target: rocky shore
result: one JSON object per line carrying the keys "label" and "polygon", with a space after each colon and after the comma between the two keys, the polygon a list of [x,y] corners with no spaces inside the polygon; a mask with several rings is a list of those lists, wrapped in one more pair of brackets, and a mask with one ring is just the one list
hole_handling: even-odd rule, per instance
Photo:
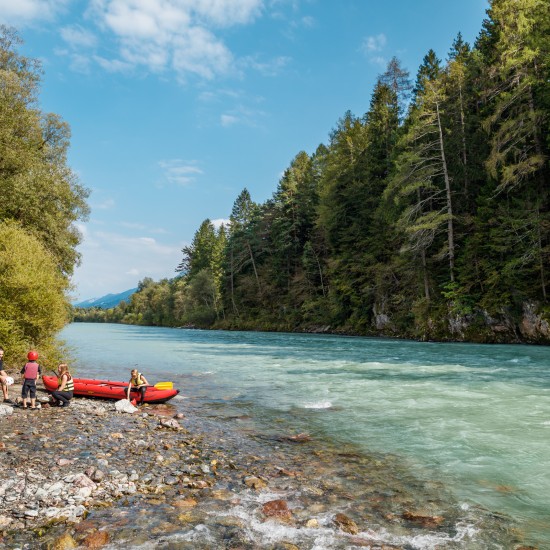
{"label": "rocky shore", "polygon": [[[157,407],[154,412],[139,411],[135,414],[117,413],[112,403],[75,398],[68,408],[50,407],[44,394],[37,400],[42,403],[39,410],[26,410],[8,405],[0,405],[0,445],[3,467],[0,471],[0,528],[4,536],[0,544],[6,544],[15,533],[25,533],[31,541],[44,535],[46,526],[78,523],[85,519],[91,509],[108,507],[125,497],[136,495],[159,495],[175,485],[193,490],[213,486],[218,464],[224,464],[224,459],[215,460],[205,457],[197,442],[181,425],[178,419],[170,418],[170,407]],[[74,548],[77,541],[89,547],[98,547],[100,539],[106,544],[110,538],[108,530],[92,535],[93,545],[85,543],[90,533],[81,533],[80,542],[67,532],[63,533],[62,540],[49,541],[52,548]]]}
{"label": "rocky shore", "polygon": [[[0,404],[0,448],[3,459],[0,480],[0,548],[44,548],[55,550],[74,548],[104,548],[121,539],[132,548],[204,520],[205,511],[199,511],[202,498],[217,502],[216,507],[238,504],[238,498],[231,486],[256,492],[268,487],[268,477],[296,477],[296,473],[271,465],[270,474],[265,473],[261,457],[252,457],[248,465],[237,465],[223,452],[185,429],[183,413],[175,413],[172,405],[144,406],[132,414],[118,412],[113,402],[74,398],[68,408],[50,407],[46,392],[38,392],[39,410],[25,410],[16,405],[21,398],[14,398],[15,405]],[[261,506],[261,514],[279,523],[296,525],[297,519],[284,499],[268,499]],[[131,521],[125,520],[114,525],[108,522],[124,508],[125,516],[153,511],[155,507],[163,517],[162,528],[150,521],[150,530],[134,528]],[[224,547],[258,548],[249,540],[245,545],[244,526],[238,517],[225,517],[225,529],[232,527],[237,530]],[[343,514],[333,516],[343,533],[358,533],[355,522]],[[177,544],[177,548],[213,548],[217,546],[206,539],[204,543]],[[310,518],[301,520],[310,527],[320,526],[317,521]],[[272,548],[299,548],[289,542]],[[19,388],[13,386],[11,394],[16,396]],[[151,547],[165,547],[159,540]],[[236,537],[240,546],[230,541]]]}
{"label": "rocky shore", "polygon": [[[118,411],[114,402],[74,398],[68,408],[49,407],[47,393],[39,392],[40,409],[33,411],[0,404],[0,449],[3,467],[0,471],[0,548],[62,550],[74,548],[125,548],[208,549],[212,548],[292,550],[303,548],[369,548],[381,550],[418,547],[409,543],[418,535],[439,544],[438,548],[484,548],[480,545],[463,546],[456,532],[456,519],[434,498],[421,501],[388,481],[384,463],[359,457],[347,457],[347,466],[328,467],[322,452],[311,450],[308,462],[293,461],[283,447],[308,445],[310,438],[306,433],[282,437],[269,456],[236,450],[230,452],[222,445],[223,433],[203,435],[194,430],[185,413],[172,404],[144,406],[130,414]],[[370,476],[362,495],[349,493],[348,482],[360,475]]]}

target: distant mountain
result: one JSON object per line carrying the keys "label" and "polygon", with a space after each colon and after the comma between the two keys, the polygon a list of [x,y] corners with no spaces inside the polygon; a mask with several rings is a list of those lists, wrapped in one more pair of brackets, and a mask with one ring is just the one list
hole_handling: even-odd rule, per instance
{"label": "distant mountain", "polygon": [[98,307],[103,309],[107,309],[112,308],[116,306],[122,301],[128,301],[131,295],[137,291],[137,287],[117,294],[109,294],[104,296],[100,298],[94,298],[73,304],[74,307],[87,308]]}

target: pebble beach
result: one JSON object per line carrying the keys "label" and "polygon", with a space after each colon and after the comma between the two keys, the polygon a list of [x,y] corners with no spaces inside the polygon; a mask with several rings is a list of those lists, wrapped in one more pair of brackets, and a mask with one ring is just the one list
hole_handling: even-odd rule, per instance
{"label": "pebble beach", "polygon": [[[113,402],[75,397],[68,408],[50,407],[48,394],[39,387],[38,410],[26,410],[7,404],[0,405],[0,449],[3,458],[0,473],[0,548],[60,550],[78,548],[208,549],[212,548],[292,550],[310,548],[368,548],[379,550],[423,548],[465,548],[466,531],[461,533],[452,511],[438,497],[419,496],[398,486],[385,475],[386,463],[348,455],[346,466],[328,467],[323,451],[311,447],[309,434],[286,434],[270,454],[263,447],[242,449],[228,445],[222,431],[202,433],[181,404],[145,405],[130,414],[117,411]],[[348,487],[363,472],[368,472],[369,480],[360,496]],[[21,391],[16,385],[10,391],[12,398]],[[300,454],[291,452],[300,446]],[[518,543],[514,548],[527,548]]]}

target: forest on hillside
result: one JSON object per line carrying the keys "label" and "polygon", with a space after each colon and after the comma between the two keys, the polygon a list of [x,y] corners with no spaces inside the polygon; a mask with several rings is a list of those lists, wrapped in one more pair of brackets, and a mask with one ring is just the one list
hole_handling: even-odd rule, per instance
{"label": "forest on hillside", "polygon": [[365,115],[357,116],[347,111],[314,153],[298,152],[287,168],[270,200],[257,205],[245,188],[236,198],[227,227],[215,228],[207,218],[197,230],[190,246],[184,248],[175,278],[158,281],[144,279],[131,299],[110,310],[75,310],[75,320],[116,322],[161,326],[293,331],[320,331],[426,339],[501,342],[523,341],[549,343],[550,215],[549,155],[550,65],[550,12],[543,0],[492,0],[475,44],[469,45],[458,33],[444,61],[428,50],[414,78],[396,57],[378,77]]}

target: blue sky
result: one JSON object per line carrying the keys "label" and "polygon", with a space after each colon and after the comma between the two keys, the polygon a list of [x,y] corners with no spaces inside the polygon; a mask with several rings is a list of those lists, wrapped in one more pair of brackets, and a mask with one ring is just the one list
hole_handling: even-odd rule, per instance
{"label": "blue sky", "polygon": [[319,143],[327,143],[329,134],[347,110],[359,116],[367,112],[374,84],[393,55],[398,57],[413,79],[424,56],[431,47],[444,60],[458,31],[472,44],[480,30],[489,0],[0,0],[0,22],[16,27],[25,42],[20,52],[43,60],[44,76],[40,98],[42,110],[59,114],[73,129],[68,163],[90,191],[91,218],[78,226],[83,233],[82,264],[74,273],[75,299],[83,300],[133,288],[145,277],[170,278],[181,259],[181,248],[190,242],[203,219],[226,220],[237,196],[245,186],[256,202],[265,202],[276,189],[280,177],[298,151],[314,152]]}

